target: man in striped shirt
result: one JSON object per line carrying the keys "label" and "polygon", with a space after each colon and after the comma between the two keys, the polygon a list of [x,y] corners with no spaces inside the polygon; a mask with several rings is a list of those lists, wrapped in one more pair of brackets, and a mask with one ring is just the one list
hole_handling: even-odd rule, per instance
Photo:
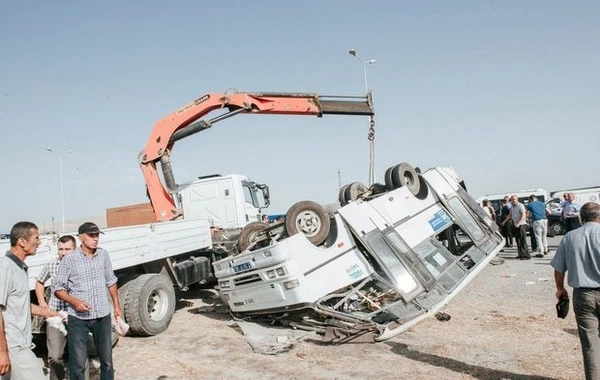
{"label": "man in striped shirt", "polygon": [[[57,243],[58,257],[46,265],[38,277],[35,287],[36,296],[40,307],[44,308],[48,308],[55,311],[67,311],[68,305],[65,301],[58,299],[52,292],[47,303],[44,296],[45,284],[49,280],[53,282],[58,272],[59,265],[64,256],[74,250],[76,246],[76,241],[74,237],[70,235],[66,235],[59,238]],[[48,363],[58,379],[62,380],[66,378],[66,367],[63,358],[66,345],[66,336],[56,328],[46,324],[46,331],[48,355]]]}

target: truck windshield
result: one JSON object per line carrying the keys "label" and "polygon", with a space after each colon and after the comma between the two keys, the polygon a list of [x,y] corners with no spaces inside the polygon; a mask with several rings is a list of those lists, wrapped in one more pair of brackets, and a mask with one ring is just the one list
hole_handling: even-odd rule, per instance
{"label": "truck windshield", "polygon": [[[251,181],[242,181],[243,188],[245,200],[246,202],[252,204],[256,208],[264,208],[268,207],[269,203],[269,195],[268,186],[261,184],[257,184]],[[262,190],[259,192],[258,190]]]}

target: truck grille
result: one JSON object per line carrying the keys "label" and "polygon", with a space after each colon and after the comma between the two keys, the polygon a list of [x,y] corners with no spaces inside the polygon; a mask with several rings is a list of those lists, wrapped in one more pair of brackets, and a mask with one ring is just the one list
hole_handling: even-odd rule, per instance
{"label": "truck grille", "polygon": [[251,275],[240,277],[235,279],[234,281],[236,286],[247,284],[251,283],[260,282],[262,281],[260,276],[257,274],[251,274]]}

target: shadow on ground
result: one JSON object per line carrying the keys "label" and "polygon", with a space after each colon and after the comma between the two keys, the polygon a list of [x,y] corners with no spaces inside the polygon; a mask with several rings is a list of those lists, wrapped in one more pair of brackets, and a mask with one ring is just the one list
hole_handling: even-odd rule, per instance
{"label": "shadow on ground", "polygon": [[576,337],[579,337],[579,334],[577,329],[568,328],[564,328],[566,329],[563,329],[564,332],[572,335]]}
{"label": "shadow on ground", "polygon": [[469,364],[456,360],[436,355],[426,353],[411,349],[406,344],[390,342],[385,342],[390,346],[392,352],[405,357],[409,359],[421,362],[438,367],[442,367],[455,372],[469,375],[477,379],[486,380],[506,380],[510,379],[521,380],[556,380],[555,378],[533,375],[528,375],[493,369]]}

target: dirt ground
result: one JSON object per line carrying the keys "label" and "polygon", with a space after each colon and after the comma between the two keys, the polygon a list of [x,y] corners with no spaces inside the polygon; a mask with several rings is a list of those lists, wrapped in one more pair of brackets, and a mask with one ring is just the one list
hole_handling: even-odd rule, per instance
{"label": "dirt ground", "polygon": [[430,318],[391,340],[373,344],[322,345],[317,341],[302,341],[286,353],[273,356],[254,353],[239,331],[227,325],[229,314],[209,313],[197,314],[189,312],[197,307],[220,302],[212,290],[198,290],[180,294],[177,311],[169,328],[162,335],[146,338],[122,337],[114,350],[116,379],[397,379],[583,379],[581,352],[573,312],[564,320],[556,319],[553,274],[549,262],[561,237],[551,238],[551,253],[546,257],[525,261],[515,260],[516,249],[507,249],[499,255],[506,261],[499,265],[488,265],[443,311],[451,315],[451,320],[443,322]]}

